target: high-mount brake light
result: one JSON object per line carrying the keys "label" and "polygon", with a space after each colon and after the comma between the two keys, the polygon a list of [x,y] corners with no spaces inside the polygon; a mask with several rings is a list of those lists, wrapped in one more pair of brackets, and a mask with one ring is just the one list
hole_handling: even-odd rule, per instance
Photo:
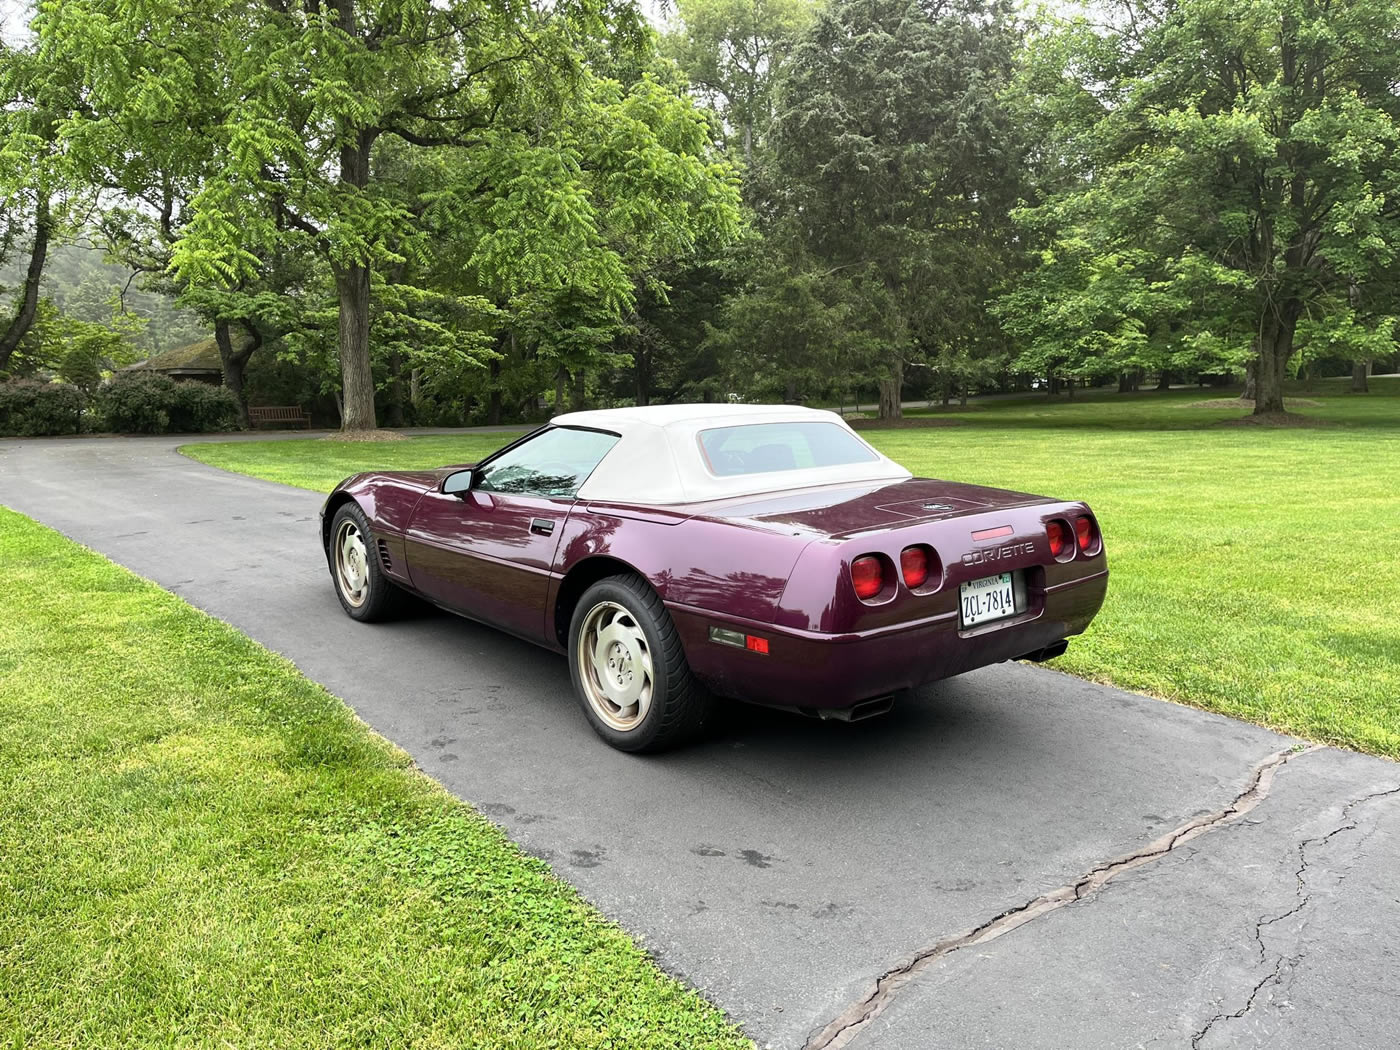
{"label": "high-mount brake light", "polygon": [[1080,516],[1075,521],[1075,530],[1078,546],[1081,552],[1088,552],[1094,544],[1096,539],[1094,523],[1089,516]]}
{"label": "high-mount brake light", "polygon": [[851,565],[851,579],[857,595],[864,601],[877,596],[884,588],[884,568],[879,558],[873,555],[866,555],[855,559]]}
{"label": "high-mount brake light", "polygon": [[1067,549],[1069,541],[1068,531],[1063,523],[1058,520],[1053,520],[1047,523],[1047,536],[1051,554],[1057,558]]}
{"label": "high-mount brake light", "polygon": [[929,576],[929,560],[926,548],[919,546],[912,546],[904,549],[901,553],[900,560],[901,570],[905,584],[912,589],[922,586],[927,580]]}

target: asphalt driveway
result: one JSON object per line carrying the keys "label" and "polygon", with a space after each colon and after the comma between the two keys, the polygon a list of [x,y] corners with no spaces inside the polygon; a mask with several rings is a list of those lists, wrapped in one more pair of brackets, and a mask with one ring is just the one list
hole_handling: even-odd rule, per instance
{"label": "asphalt driveway", "polygon": [[884,719],[848,727],[735,708],[709,743],[678,754],[642,759],[612,752],[594,737],[572,699],[564,662],[483,627],[433,612],[394,625],[360,626],[340,613],[317,543],[319,495],[221,472],[176,455],[177,438],[0,441],[0,501],[127,565],[290,658],[459,796],[473,803],[634,934],[666,968],[703,990],[763,1047],[1400,1046],[1400,1016],[1393,983],[1400,955],[1400,767],[1383,760],[1325,749],[1298,750],[1298,742],[1239,722],[1020,665],[1001,665],[928,688]]}

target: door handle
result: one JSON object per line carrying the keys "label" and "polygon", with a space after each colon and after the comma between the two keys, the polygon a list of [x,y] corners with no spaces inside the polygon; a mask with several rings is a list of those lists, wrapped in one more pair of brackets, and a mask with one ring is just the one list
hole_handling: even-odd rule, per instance
{"label": "door handle", "polygon": [[555,522],[549,519],[533,518],[528,529],[533,533],[546,536],[552,535],[555,528]]}

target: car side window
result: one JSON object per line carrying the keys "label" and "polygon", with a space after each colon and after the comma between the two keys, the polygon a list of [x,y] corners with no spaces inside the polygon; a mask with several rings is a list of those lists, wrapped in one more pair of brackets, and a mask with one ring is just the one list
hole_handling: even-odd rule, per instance
{"label": "car side window", "polygon": [[552,427],[501,454],[478,469],[475,488],[481,491],[549,497],[573,497],[602,459],[620,439],[615,434],[569,427]]}

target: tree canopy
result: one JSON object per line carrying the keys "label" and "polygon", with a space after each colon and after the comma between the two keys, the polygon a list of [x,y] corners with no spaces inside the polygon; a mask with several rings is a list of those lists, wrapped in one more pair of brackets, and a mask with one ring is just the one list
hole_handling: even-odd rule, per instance
{"label": "tree canopy", "polygon": [[1171,4],[1128,2],[1116,5],[1117,23],[1105,29],[1075,23],[1051,33],[1032,50],[1031,63],[1047,90],[1038,97],[1048,132],[1072,146],[1048,181],[1046,199],[1019,216],[1042,245],[1039,267],[1000,303],[1010,330],[1023,341],[1023,366],[1061,368],[1073,374],[1193,365],[1222,368],[1251,364],[1257,371],[1256,413],[1282,412],[1282,382],[1304,335],[1313,346],[1332,344],[1369,356],[1392,340],[1400,228],[1400,124],[1400,3],[1339,0],[1181,0]]}
{"label": "tree canopy", "polygon": [[[505,422],[571,406],[698,397],[877,402],[882,416],[899,416],[903,398],[1055,384],[1247,376],[1258,414],[1280,412],[1284,379],[1302,369],[1351,370],[1361,389],[1371,362],[1394,360],[1400,303],[1400,0],[1105,0],[1059,16],[1001,0],[673,0],[653,27],[629,0],[36,0],[27,27],[0,47],[0,374],[95,377],[177,332],[215,340],[225,383],[237,396],[312,401],[350,432],[406,423]],[[53,261],[79,249],[125,270],[126,280],[77,288]]]}

